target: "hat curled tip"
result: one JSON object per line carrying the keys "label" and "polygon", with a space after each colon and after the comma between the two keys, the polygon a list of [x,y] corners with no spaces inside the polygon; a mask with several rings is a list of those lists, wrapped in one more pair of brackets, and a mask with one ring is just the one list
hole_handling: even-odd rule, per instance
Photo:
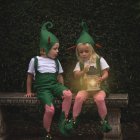
{"label": "hat curled tip", "polygon": [[52,22],[48,21],[49,22],[44,23],[42,27],[43,30],[50,29],[54,26],[53,25]]}

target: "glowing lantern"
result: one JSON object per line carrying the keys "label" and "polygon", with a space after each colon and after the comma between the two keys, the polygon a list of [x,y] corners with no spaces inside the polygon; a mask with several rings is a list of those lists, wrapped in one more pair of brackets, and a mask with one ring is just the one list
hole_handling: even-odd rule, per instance
{"label": "glowing lantern", "polygon": [[87,73],[86,77],[87,91],[96,91],[100,90],[100,84],[98,80],[99,76],[99,74],[97,74],[97,71],[95,67],[93,66],[92,65],[89,69],[89,71]]}

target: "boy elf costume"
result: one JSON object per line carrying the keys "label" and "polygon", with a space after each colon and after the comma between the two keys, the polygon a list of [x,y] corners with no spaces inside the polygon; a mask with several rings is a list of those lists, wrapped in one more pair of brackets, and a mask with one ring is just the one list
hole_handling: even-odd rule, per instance
{"label": "boy elf costume", "polygon": [[[93,39],[88,33],[88,28],[85,22],[82,22],[83,31],[82,32],[78,40],[77,39],[76,45],[80,44],[78,43],[84,43],[82,44],[86,43],[90,44],[93,47],[95,47],[95,43]],[[94,67],[94,74],[101,76],[101,71],[100,58],[102,57],[96,57],[96,67]],[[108,132],[112,129],[106,120],[105,118],[101,123],[102,123],[102,128],[100,129],[104,132]],[[81,90],[85,90],[87,89],[87,85],[86,85],[84,77],[83,76],[79,78],[79,85],[80,85],[78,90],[80,91]],[[105,92],[108,96],[109,90],[109,89],[106,82],[107,81],[103,81],[100,86],[100,89],[105,91]],[[79,120],[79,115],[74,122],[73,120],[73,126],[74,128],[77,127]],[[83,70],[84,68],[84,63],[80,62],[79,61],[80,70]],[[93,73],[90,71],[89,71],[85,74],[89,74],[89,75]]]}
{"label": "boy elf costume", "polygon": [[[68,116],[69,110],[71,105],[72,95],[71,91],[66,87],[57,81],[57,77],[61,68],[61,73],[63,71],[59,61],[57,60],[59,59],[52,59],[47,57],[48,60],[49,58],[49,61],[55,61],[54,66],[52,66],[56,68],[56,72],[54,73],[50,71],[50,72],[41,73],[38,69],[40,67],[39,62],[39,57],[34,57],[34,62],[35,76],[35,80],[34,87],[36,90],[38,99],[40,100],[43,105],[48,107],[46,112],[48,112],[48,110],[51,110],[52,116],[53,118],[54,110],[53,102],[54,98],[59,97],[63,97],[62,107],[62,111],[61,116],[59,122],[59,129],[62,134],[66,136],[70,135],[69,134],[68,129],[69,131],[69,125],[67,125],[68,121],[66,117],[66,110]],[[48,22],[43,24],[41,30],[40,45],[40,49],[45,49],[46,55],[48,54],[51,49],[54,45],[54,44],[59,42],[56,36],[47,30],[49,29],[53,26],[51,22]],[[47,135],[46,138],[47,140],[51,140],[53,138],[49,135]],[[46,115],[49,116],[49,115],[50,114]],[[50,123],[51,125],[51,120]],[[46,65],[48,65],[47,63]]]}

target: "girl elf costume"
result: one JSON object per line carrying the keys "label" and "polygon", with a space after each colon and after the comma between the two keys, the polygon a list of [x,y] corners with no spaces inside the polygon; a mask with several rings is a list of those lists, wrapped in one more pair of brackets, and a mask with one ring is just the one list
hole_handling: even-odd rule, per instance
{"label": "girl elf costume", "polygon": [[[95,43],[92,37],[88,34],[88,30],[87,26],[85,22],[82,22],[83,31],[82,32],[79,38],[76,43],[76,54],[79,61],[78,62],[75,67],[74,72],[75,77],[79,79],[80,87],[78,92],[75,98],[74,106],[73,107],[73,121],[70,122],[72,122],[74,127],[76,127],[78,122],[78,120],[81,110],[83,102],[90,96],[92,95],[95,102],[97,106],[98,112],[101,119],[101,123],[102,125],[101,130],[104,132],[108,132],[112,129],[107,120],[106,119],[107,113],[107,109],[105,103],[105,98],[107,94],[108,96],[109,91],[107,86],[106,83],[106,79],[108,76],[108,72],[109,66],[103,57],[100,57],[94,50]],[[100,90],[96,91],[90,91],[90,93],[88,92],[86,82],[84,82],[88,79],[86,78],[87,74],[91,74],[90,68],[93,68],[93,71],[92,71],[94,74],[99,76],[98,81],[100,84]]]}
{"label": "girl elf costume", "polygon": [[[26,97],[32,97],[31,88],[32,79],[34,78],[35,82],[34,81],[34,86],[37,94],[37,98],[40,100],[44,107],[43,125],[47,133],[46,140],[51,140],[52,138],[51,134],[50,133],[50,129],[55,110],[53,103],[53,101],[56,97],[62,99],[62,111],[61,116],[59,122],[59,129],[62,134],[66,136],[69,135],[68,128],[69,130],[69,125],[67,125],[67,120],[69,112],[71,106],[72,94],[70,90],[61,83],[57,82],[59,81],[59,77],[63,78],[61,74],[62,72],[63,74],[63,70],[59,61],[56,57],[54,58],[49,57],[48,53],[52,52],[53,47],[54,47],[56,43],[58,44],[59,42],[56,36],[47,30],[49,29],[53,26],[51,22],[47,22],[46,24],[45,22],[41,28],[40,46],[40,50],[45,50],[41,56],[37,56],[31,59],[30,63],[29,64],[27,80],[27,92]],[[57,51],[55,50],[53,50],[53,51]],[[58,45],[57,48],[58,50]]]}

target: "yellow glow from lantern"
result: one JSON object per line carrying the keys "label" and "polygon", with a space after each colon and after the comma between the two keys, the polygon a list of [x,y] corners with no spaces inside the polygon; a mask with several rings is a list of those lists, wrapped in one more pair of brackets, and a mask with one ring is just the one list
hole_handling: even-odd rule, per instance
{"label": "yellow glow from lantern", "polygon": [[97,84],[96,80],[93,79],[89,81],[90,86],[95,86]]}
{"label": "yellow glow from lantern", "polygon": [[100,85],[98,81],[98,76],[96,75],[87,75],[87,91],[96,91],[100,90]]}

